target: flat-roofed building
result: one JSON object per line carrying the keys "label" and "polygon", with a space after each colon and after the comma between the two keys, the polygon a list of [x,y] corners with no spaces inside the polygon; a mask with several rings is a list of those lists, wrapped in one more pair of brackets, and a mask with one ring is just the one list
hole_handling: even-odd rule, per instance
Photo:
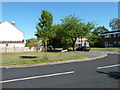
{"label": "flat-roofed building", "polygon": [[102,46],[105,47],[120,47],[120,30],[116,31],[114,31],[106,32],[101,34],[102,36]]}

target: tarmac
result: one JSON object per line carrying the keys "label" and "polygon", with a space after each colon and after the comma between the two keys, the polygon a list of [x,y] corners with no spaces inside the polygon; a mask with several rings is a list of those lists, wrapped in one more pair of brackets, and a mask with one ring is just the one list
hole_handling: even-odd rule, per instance
{"label": "tarmac", "polygon": [[[63,61],[51,62],[45,63],[35,64],[31,64],[17,65],[4,66],[0,66],[0,68],[19,68],[26,67],[39,66],[49,65],[60,64],[64,63],[77,62],[86,61],[95,60],[101,58],[106,57],[108,53],[111,53],[115,51],[106,52],[108,51],[102,51],[98,50],[100,51],[96,50],[91,50],[88,52],[80,52],[82,53],[78,52],[77,53],[83,56],[87,57],[88,58],[74,60],[67,60]],[[114,52],[117,53],[117,51]]]}

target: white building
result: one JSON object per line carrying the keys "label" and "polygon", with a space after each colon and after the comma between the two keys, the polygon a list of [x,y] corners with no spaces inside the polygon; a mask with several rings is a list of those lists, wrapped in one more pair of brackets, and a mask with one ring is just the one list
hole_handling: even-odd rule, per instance
{"label": "white building", "polygon": [[0,47],[24,47],[25,46],[24,39],[24,33],[18,29],[15,25],[15,22],[10,23],[7,21],[3,21],[5,22],[0,23]]}
{"label": "white building", "polygon": [[89,40],[87,38],[83,37],[78,37],[76,41],[76,44],[79,46],[89,46],[89,44],[87,40]]}

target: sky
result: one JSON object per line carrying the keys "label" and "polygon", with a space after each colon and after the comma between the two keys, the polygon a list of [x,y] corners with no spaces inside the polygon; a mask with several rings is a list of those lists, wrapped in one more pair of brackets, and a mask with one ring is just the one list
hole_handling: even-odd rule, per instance
{"label": "sky", "polygon": [[35,29],[35,27],[38,22],[39,17],[40,19],[41,10],[46,10],[52,13],[53,17],[53,24],[60,24],[62,23],[61,20],[62,19],[66,16],[72,15],[74,14],[84,20],[82,21],[85,22],[93,22],[93,21],[97,24],[96,27],[100,26],[104,26],[108,29],[111,30],[110,26],[109,28],[109,23],[111,19],[116,18],[118,18],[118,2],[2,2],[2,19],[0,19],[1,23],[2,22],[6,20],[10,22],[15,21],[16,25],[16,27],[22,31],[25,35],[25,39],[34,38],[35,38],[36,27]]}

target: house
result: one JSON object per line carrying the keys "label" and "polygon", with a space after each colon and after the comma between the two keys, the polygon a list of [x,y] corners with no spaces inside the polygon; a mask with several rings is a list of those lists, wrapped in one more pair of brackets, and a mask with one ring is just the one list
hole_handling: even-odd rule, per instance
{"label": "house", "polygon": [[78,46],[89,46],[89,44],[87,40],[89,40],[87,38],[83,37],[78,37],[75,44]]}
{"label": "house", "polygon": [[120,30],[116,30],[118,31],[113,31],[102,33],[101,32],[102,38],[102,46],[105,47],[120,47]]}
{"label": "house", "polygon": [[17,28],[15,22],[10,23],[7,21],[3,21],[5,22],[0,23],[0,47],[24,47],[25,46],[24,39],[24,33]]}

